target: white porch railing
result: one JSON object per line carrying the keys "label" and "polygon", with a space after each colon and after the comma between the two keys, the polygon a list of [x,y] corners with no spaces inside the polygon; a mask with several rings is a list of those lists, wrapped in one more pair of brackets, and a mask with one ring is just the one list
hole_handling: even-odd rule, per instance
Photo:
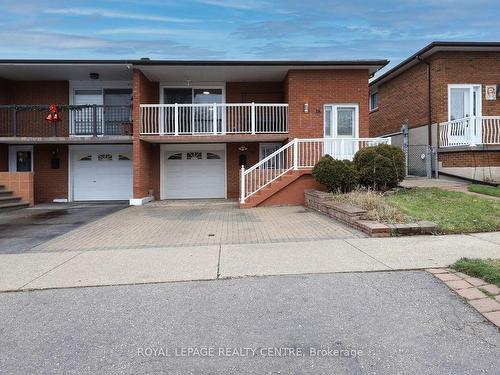
{"label": "white porch railing", "polygon": [[240,203],[245,203],[246,199],[259,191],[286,173],[291,170],[310,169],[327,153],[336,159],[343,159],[352,160],[353,156],[359,149],[370,146],[375,146],[379,144],[390,144],[390,138],[314,138],[312,139],[294,139],[250,168],[246,169],[242,166],[240,173]]}
{"label": "white porch railing", "polygon": [[485,144],[485,145],[500,144],[500,116],[475,116],[455,120],[439,124],[439,147],[470,146]]}
{"label": "white porch railing", "polygon": [[268,104],[246,103],[239,104],[229,103],[215,104],[140,104],[141,135],[209,135],[277,133],[288,133],[288,104]]}

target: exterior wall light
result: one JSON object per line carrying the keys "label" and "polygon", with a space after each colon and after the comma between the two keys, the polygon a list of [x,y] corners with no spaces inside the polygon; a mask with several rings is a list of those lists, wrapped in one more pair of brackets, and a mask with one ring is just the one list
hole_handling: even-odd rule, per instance
{"label": "exterior wall light", "polygon": [[304,103],[303,108],[304,113],[308,113],[309,111],[309,105],[308,103]]}

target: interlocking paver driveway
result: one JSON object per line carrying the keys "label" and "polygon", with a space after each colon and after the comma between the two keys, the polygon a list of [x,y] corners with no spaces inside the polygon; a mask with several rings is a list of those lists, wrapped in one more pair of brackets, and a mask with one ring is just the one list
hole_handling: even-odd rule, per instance
{"label": "interlocking paver driveway", "polygon": [[161,201],[138,207],[130,207],[34,248],[33,251],[90,250],[117,248],[130,248],[205,245],[212,244],[284,242],[292,241],[317,240],[360,237],[364,235],[329,218],[300,206],[264,207],[243,210],[237,208],[237,203],[230,201]]}

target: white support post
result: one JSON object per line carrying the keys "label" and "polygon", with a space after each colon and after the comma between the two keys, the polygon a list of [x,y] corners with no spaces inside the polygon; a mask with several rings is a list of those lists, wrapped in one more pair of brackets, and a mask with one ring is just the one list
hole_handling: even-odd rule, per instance
{"label": "white support post", "polygon": [[240,203],[243,204],[245,203],[245,177],[244,175],[245,169],[244,165],[241,166],[240,175]]}
{"label": "white support post", "polygon": [[212,115],[213,117],[213,134],[216,135],[217,135],[217,105],[215,102],[213,105]]}
{"label": "white support post", "polygon": [[165,107],[161,106],[159,109],[159,113],[160,119],[159,123],[160,125],[160,135],[164,135],[165,133],[165,117],[164,115]]}
{"label": "white support post", "polygon": [[174,135],[177,136],[179,135],[179,108],[177,103],[175,103],[174,108]]}
{"label": "white support post", "polygon": [[469,146],[472,147],[476,146],[476,141],[474,132],[475,122],[475,117],[468,117],[466,121],[468,122],[469,138]]}
{"label": "white support post", "polygon": [[298,159],[299,161],[298,154],[298,148],[299,150],[298,143],[298,139],[296,138],[294,139],[293,150],[293,168],[294,170],[298,170]]}
{"label": "white support post", "polygon": [[256,134],[256,117],[255,104],[256,103],[252,102],[251,107],[251,134],[254,135]]}
{"label": "white support post", "polygon": [[346,159],[345,154],[345,142],[344,138],[341,138],[340,153],[340,157],[339,159],[341,160]]}

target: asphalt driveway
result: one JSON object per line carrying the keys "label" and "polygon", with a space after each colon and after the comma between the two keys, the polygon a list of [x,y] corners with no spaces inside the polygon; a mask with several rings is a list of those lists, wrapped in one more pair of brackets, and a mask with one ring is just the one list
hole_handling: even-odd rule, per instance
{"label": "asphalt driveway", "polygon": [[38,205],[32,208],[3,212],[0,215],[0,254],[9,254],[22,253],[28,251],[36,246],[79,227],[97,220],[128,206],[125,202],[118,203],[114,203],[81,203],[59,204],[46,204]]}
{"label": "asphalt driveway", "polygon": [[[497,373],[500,366],[500,335],[497,329],[429,273],[411,271],[268,277],[210,281],[51,290],[0,294],[0,373],[121,374],[159,373],[178,374],[396,374],[462,374]],[[209,348],[214,349],[213,356],[208,355]],[[335,349],[349,351],[341,355]],[[201,348],[208,348],[204,357]]]}

